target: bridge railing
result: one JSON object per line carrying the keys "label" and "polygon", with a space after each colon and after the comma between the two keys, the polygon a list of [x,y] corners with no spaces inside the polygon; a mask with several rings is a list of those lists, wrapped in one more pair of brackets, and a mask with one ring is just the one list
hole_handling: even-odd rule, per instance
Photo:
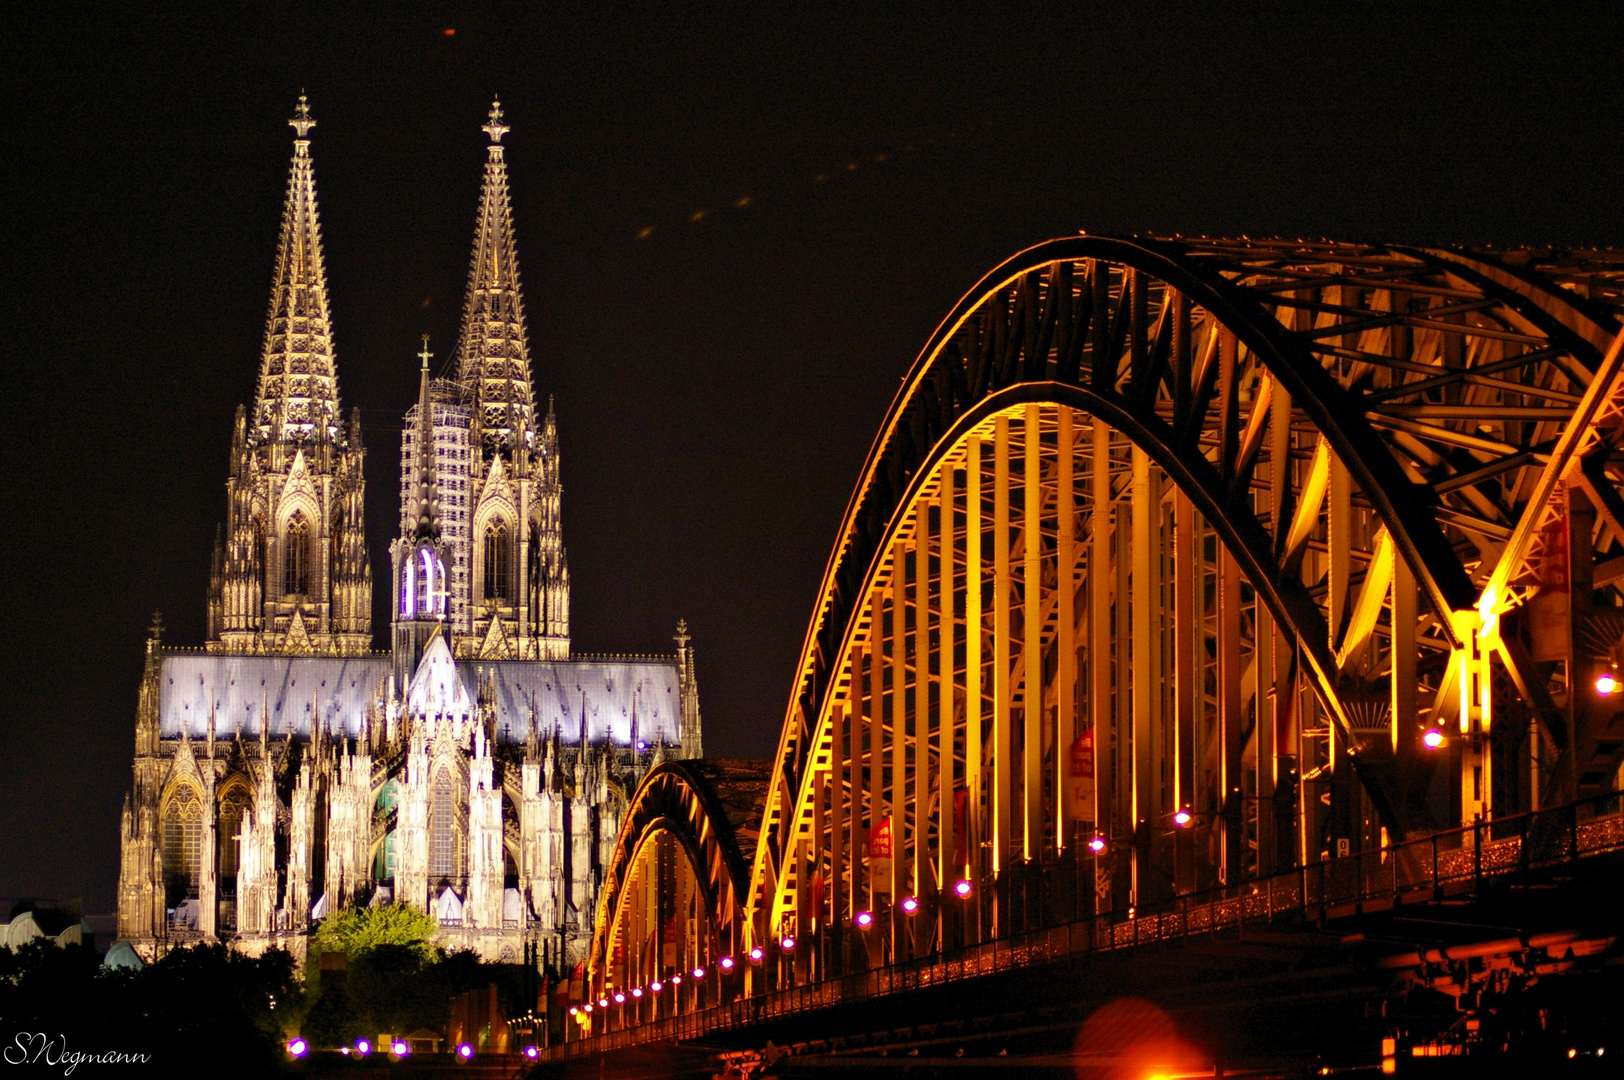
{"label": "bridge railing", "polygon": [[695,1038],[796,1015],[1072,958],[1199,935],[1288,914],[1308,914],[1322,920],[1473,892],[1486,881],[1558,867],[1591,856],[1624,850],[1624,793],[1610,793],[1571,804],[1468,825],[1385,848],[1308,865],[1268,877],[1177,897],[1151,910],[1128,909],[1084,918],[868,970],[779,989],[580,1038],[545,1050],[544,1059],[557,1060],[638,1045]]}

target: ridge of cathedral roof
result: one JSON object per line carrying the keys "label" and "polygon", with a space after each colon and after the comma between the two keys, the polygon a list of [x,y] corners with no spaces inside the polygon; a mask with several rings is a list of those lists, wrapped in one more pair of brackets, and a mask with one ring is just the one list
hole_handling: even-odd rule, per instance
{"label": "ridge of cathedral roof", "polygon": [[511,129],[503,122],[499,103],[494,103],[485,130],[491,137],[484,172],[457,356],[457,370],[465,401],[473,405],[475,429],[480,432],[482,448],[488,456],[529,441],[534,433],[534,397],[505,160],[499,139]]}
{"label": "ridge of cathedral roof", "polygon": [[273,285],[251,426],[259,443],[275,440],[296,444],[329,440],[342,444],[343,438],[327,286],[321,243],[318,207],[308,133],[317,122],[310,117],[307,98],[301,93],[295,117],[289,121],[297,134],[284,204]]}

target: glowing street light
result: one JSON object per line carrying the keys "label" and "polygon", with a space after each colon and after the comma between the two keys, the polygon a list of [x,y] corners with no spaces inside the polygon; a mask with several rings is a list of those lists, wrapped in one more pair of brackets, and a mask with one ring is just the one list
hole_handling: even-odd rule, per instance
{"label": "glowing street light", "polygon": [[706,976],[706,971],[704,967],[701,966],[693,968],[692,975],[695,980],[701,980]]}
{"label": "glowing street light", "polygon": [[1444,740],[1442,732],[1436,728],[1431,728],[1424,733],[1422,741],[1429,750],[1434,750],[1440,747]]}
{"label": "glowing street light", "polygon": [[764,956],[764,950],[759,946],[754,946],[749,953],[749,957],[752,963],[760,963]]}
{"label": "glowing street light", "polygon": [[1175,825],[1181,828],[1189,825],[1193,819],[1192,814],[1186,809],[1180,808],[1173,816],[1173,821]]}
{"label": "glowing street light", "polygon": [[735,966],[735,962],[731,955],[720,959],[718,966],[725,972],[731,972]]}
{"label": "glowing street light", "polygon": [[867,929],[874,923],[874,917],[869,911],[864,910],[857,912],[854,918],[855,925],[860,929]]}
{"label": "glowing street light", "polygon": [[972,883],[965,879],[960,879],[955,884],[953,888],[955,895],[962,899],[967,898],[971,895],[973,888]]}
{"label": "glowing street light", "polygon": [[[399,1057],[404,1057],[410,1055],[410,1048],[409,1043],[402,1039],[396,1039],[391,1046],[391,1051],[394,1056]],[[576,1011],[572,1006],[571,1012],[573,1015]]]}
{"label": "glowing street light", "polygon": [[607,997],[599,998],[597,1005],[601,1008],[607,1008],[610,1003]]}
{"label": "glowing street light", "polygon": [[372,1050],[372,1045],[366,1038],[357,1039],[355,1046],[356,1053],[360,1056],[367,1056]]}
{"label": "glowing street light", "polygon": [[650,991],[657,994],[664,989],[664,984],[657,980],[650,984]]}
{"label": "glowing street light", "polygon": [[624,992],[618,992],[614,994],[614,1000],[616,1004],[624,1004],[626,1000],[626,996]]}
{"label": "glowing street light", "polygon": [[1598,694],[1602,696],[1608,696],[1619,690],[1620,684],[1616,671],[1609,670],[1600,674],[1595,681],[1595,686]]}
{"label": "glowing street light", "polygon": [[474,1054],[474,1049],[469,1043],[462,1043],[457,1046],[456,1052],[457,1056],[464,1061],[471,1060]]}
{"label": "glowing street light", "polygon": [[569,1015],[574,1016],[578,1015],[580,1012],[580,1007],[572,1005],[569,1009]]}
{"label": "glowing street light", "polygon": [[1087,845],[1091,852],[1098,854],[1103,853],[1106,848],[1106,843],[1103,837],[1097,835],[1090,839]]}
{"label": "glowing street light", "polygon": [[920,904],[918,899],[912,896],[908,896],[903,899],[899,905],[904,914],[911,915],[915,914],[919,910]]}
{"label": "glowing street light", "polygon": [[787,952],[793,951],[796,945],[796,939],[790,935],[786,935],[781,938],[780,945],[782,951]]}
{"label": "glowing street light", "polygon": [[295,1058],[301,1058],[309,1051],[309,1045],[307,1041],[301,1037],[297,1037],[287,1044],[288,1053]]}
{"label": "glowing street light", "polygon": [[539,1057],[539,1048],[534,1045],[526,1045],[523,1051],[525,1057],[529,1059],[534,1060]]}
{"label": "glowing street light", "polygon": [[593,1004],[589,1002],[584,1005],[582,1011],[587,1014],[592,1013],[594,1008]]}
{"label": "glowing street light", "polygon": [[632,989],[631,993],[633,998],[639,999],[643,996],[644,990],[640,987]]}

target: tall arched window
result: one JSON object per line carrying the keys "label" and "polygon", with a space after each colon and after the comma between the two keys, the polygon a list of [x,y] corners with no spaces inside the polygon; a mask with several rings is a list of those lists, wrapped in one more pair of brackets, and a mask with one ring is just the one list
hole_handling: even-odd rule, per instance
{"label": "tall arched window", "polygon": [[246,788],[235,783],[221,798],[217,823],[218,873],[223,894],[231,895],[240,860],[238,835],[241,830],[241,823],[249,801]]}
{"label": "tall arched window", "polygon": [[180,786],[166,803],[162,817],[163,858],[168,900],[172,903],[196,894],[199,879],[202,818],[201,801],[195,789],[189,786]]}
{"label": "tall arched window", "polygon": [[512,541],[505,522],[499,519],[487,527],[484,539],[484,597],[488,600],[506,601],[510,599],[510,582],[512,558]]}
{"label": "tall arched window", "polygon": [[311,531],[309,522],[300,511],[295,513],[288,523],[285,539],[284,558],[284,591],[289,594],[306,595],[310,592]]}
{"label": "tall arched window", "polygon": [[455,867],[455,848],[454,825],[455,818],[454,789],[449,772],[443,769],[436,778],[431,799],[430,816],[430,877],[435,881],[453,876]]}

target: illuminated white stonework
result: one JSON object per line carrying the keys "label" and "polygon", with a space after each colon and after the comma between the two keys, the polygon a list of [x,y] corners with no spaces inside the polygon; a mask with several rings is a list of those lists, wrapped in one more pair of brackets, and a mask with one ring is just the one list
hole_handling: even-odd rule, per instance
{"label": "illuminated white stonework", "polygon": [[680,624],[674,656],[574,658],[568,635],[569,578],[562,539],[556,426],[550,409],[537,427],[501,140],[507,130],[495,106],[455,378],[432,379],[426,342],[420,359],[418,404],[407,414],[402,449],[401,530],[391,549],[392,651],[373,653],[359,417],[341,425],[308,137],[313,122],[302,97],[271,308],[254,410],[239,410],[233,440],[226,526],[217,545],[209,595],[209,637],[204,650],[165,648],[157,623],[149,640],[137,715],[134,784],[123,813],[118,932],[149,956],[176,942],[222,939],[250,952],[281,944],[301,955],[311,925],[337,909],[397,899],[437,915],[444,944],[515,962],[525,952],[559,966],[580,958],[590,942],[597,889],[630,794],[646,770],[664,759],[702,754],[693,654]]}

